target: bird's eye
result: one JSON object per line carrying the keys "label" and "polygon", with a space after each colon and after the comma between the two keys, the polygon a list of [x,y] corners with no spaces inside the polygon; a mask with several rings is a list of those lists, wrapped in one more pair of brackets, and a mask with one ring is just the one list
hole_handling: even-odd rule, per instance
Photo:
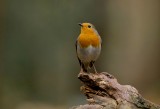
{"label": "bird's eye", "polygon": [[88,25],[88,28],[91,28],[91,25]]}

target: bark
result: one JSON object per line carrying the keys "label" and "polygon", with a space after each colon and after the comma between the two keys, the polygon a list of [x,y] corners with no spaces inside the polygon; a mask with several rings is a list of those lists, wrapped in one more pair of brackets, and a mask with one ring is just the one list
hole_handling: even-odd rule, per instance
{"label": "bark", "polygon": [[129,85],[122,85],[118,83],[116,78],[110,74],[105,72],[100,73],[96,74],[92,73],[88,73],[80,72],[78,76],[78,77],[82,82],[83,84],[80,89],[82,89],[81,90],[87,98],[88,104],[81,105],[74,107],[71,108],[74,109],[160,109],[160,106],[153,103],[143,98],[138,92],[135,88]]}

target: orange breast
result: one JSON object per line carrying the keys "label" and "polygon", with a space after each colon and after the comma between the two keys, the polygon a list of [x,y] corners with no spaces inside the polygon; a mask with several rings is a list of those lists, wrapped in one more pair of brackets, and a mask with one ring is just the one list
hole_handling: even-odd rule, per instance
{"label": "orange breast", "polygon": [[100,41],[99,37],[94,34],[93,35],[81,34],[80,35],[78,40],[82,48],[89,47],[87,46],[91,45],[95,47],[98,47],[100,45]]}

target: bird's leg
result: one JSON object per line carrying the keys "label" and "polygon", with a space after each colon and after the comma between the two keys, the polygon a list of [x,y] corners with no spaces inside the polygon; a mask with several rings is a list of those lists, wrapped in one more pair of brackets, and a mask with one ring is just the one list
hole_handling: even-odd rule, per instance
{"label": "bird's leg", "polygon": [[93,68],[95,73],[98,74],[96,68],[94,64],[93,63]]}
{"label": "bird's leg", "polygon": [[84,63],[82,63],[82,67],[81,67],[83,72],[86,72],[84,73],[88,72],[88,69],[86,69]]}
{"label": "bird's leg", "polygon": [[87,73],[90,73],[90,69],[91,68],[87,67]]}
{"label": "bird's leg", "polygon": [[83,72],[83,69],[81,65],[80,73],[81,72]]}

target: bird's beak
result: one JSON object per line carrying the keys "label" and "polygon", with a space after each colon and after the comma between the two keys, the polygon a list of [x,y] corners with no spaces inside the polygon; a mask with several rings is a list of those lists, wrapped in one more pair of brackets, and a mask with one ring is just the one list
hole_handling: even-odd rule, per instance
{"label": "bird's beak", "polygon": [[83,26],[82,23],[78,23],[79,26],[80,24],[81,28]]}

